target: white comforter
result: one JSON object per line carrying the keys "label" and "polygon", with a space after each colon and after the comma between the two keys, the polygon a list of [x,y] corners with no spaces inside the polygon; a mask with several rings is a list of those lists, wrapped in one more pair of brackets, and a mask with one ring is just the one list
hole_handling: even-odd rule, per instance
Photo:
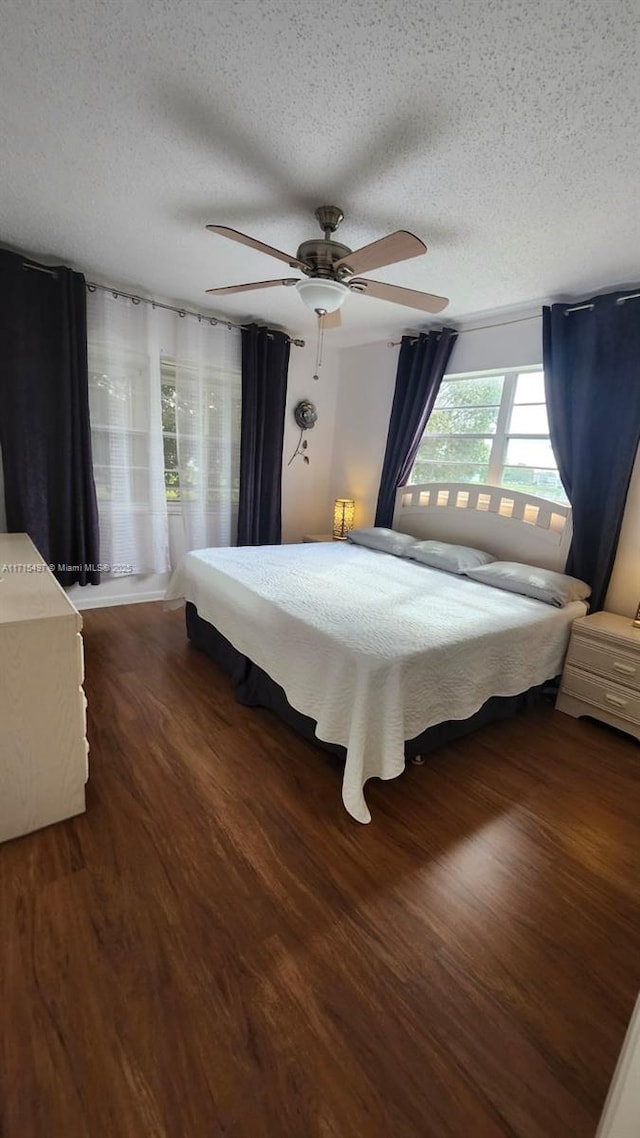
{"label": "white comforter", "polygon": [[281,685],[293,707],[316,720],[318,738],[347,747],[342,793],[345,809],[361,823],[371,821],[362,788],[370,777],[392,779],[404,769],[404,742],[443,720],[469,718],[489,697],[515,695],[561,672],[572,620],[585,613],[585,605],[576,601],[561,609],[347,542],[203,550],[186,554],[173,574],[166,595],[166,602],[192,601],[199,614]]}

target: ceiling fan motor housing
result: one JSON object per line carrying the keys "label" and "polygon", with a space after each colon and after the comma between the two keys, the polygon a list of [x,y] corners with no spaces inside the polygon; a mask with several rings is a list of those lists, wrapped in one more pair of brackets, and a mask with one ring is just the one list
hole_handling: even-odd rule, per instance
{"label": "ceiling fan motor housing", "polygon": [[337,242],[319,239],[305,242],[298,247],[297,256],[298,260],[313,266],[309,275],[330,279],[338,279],[345,274],[340,270],[336,273],[333,268],[335,262],[348,255],[351,251],[349,247]]}

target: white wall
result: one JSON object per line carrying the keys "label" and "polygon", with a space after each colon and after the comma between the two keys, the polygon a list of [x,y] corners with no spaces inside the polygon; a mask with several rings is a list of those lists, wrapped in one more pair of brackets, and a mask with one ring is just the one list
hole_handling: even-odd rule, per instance
{"label": "white wall", "polygon": [[453,349],[447,371],[452,374],[463,374],[467,372],[514,367],[523,367],[542,363],[542,317],[539,311],[500,325],[493,321],[487,323],[487,327],[480,327],[482,320],[474,320],[467,331],[462,328]]}
{"label": "white wall", "polygon": [[640,600],[640,451],[638,451],[630,485],[618,548],[611,580],[605,603],[606,610],[629,616],[634,616]]}
{"label": "white wall", "polygon": [[384,341],[363,346],[344,349],[340,352],[339,379],[333,452],[333,465],[331,497],[352,497],[356,504],[355,524],[359,527],[373,524],[378,490],[394,390],[399,347],[389,348]]}
{"label": "white wall", "polygon": [[[282,497],[283,543],[299,542],[305,534],[330,532],[332,523],[332,456],[339,375],[339,351],[325,346],[318,380],[313,379],[315,368],[315,338],[311,337],[303,350],[292,345],[290,358],[284,440]],[[288,465],[299,438],[299,430],[293,417],[293,409],[300,399],[309,399],[317,406],[318,420],[315,427],[305,432],[304,439],[309,443],[305,454],[310,458],[307,465],[299,455]]]}

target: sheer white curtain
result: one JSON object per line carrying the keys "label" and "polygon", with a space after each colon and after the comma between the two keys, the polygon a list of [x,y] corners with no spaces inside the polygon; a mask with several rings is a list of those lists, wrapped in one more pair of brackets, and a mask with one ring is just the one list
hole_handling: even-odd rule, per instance
{"label": "sheer white curtain", "polygon": [[170,569],[170,541],[178,556],[183,550],[235,544],[238,506],[241,405],[241,331],[163,310],[97,289],[87,300],[89,381],[93,455],[101,534],[101,562],[110,565],[111,575],[163,573]]}
{"label": "sheer white curtain", "polygon": [[161,403],[160,356],[156,315],[151,307],[98,290],[87,296],[89,388],[93,457],[101,536],[101,562],[108,564],[112,575],[163,573],[169,569],[168,519],[165,495]]}
{"label": "sheer white curtain", "polygon": [[241,336],[239,331],[188,316],[180,317],[176,314],[174,318],[175,372],[175,424],[180,503],[186,548],[193,549],[235,544],[239,490],[241,397]]}

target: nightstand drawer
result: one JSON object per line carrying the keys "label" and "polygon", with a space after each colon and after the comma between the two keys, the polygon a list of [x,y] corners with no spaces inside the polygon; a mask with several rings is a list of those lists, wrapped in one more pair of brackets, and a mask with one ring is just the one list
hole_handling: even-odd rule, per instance
{"label": "nightstand drawer", "polygon": [[624,651],[617,651],[614,646],[598,647],[574,635],[571,642],[567,663],[571,667],[583,668],[600,676],[609,677],[621,684],[640,690],[640,657]]}
{"label": "nightstand drawer", "polygon": [[568,665],[564,670],[562,685],[562,694],[569,695],[606,710],[620,717],[640,724],[640,694],[603,679],[589,675]]}

